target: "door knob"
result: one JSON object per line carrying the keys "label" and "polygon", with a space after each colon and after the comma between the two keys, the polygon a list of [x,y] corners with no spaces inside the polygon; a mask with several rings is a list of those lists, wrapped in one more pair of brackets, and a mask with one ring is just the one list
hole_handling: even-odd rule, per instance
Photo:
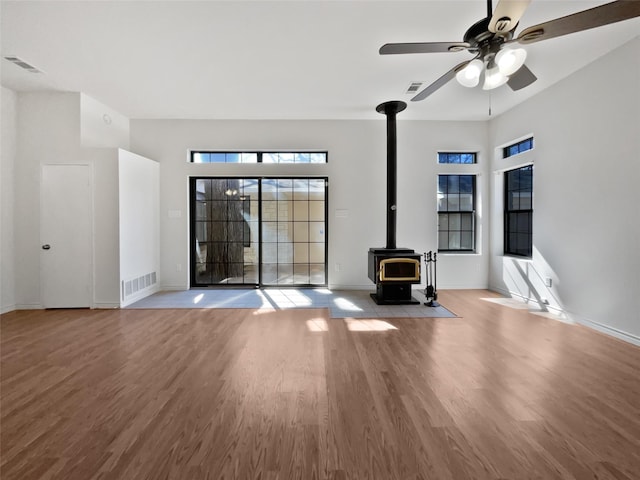
{"label": "door knob", "polygon": [[48,244],[44,244],[46,245],[42,245],[42,249],[44,250],[48,250],[52,247]]}

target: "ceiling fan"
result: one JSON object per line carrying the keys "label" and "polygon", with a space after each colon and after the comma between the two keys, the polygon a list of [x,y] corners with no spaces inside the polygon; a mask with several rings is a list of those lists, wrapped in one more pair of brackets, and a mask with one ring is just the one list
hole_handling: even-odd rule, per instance
{"label": "ceiling fan", "polygon": [[383,45],[378,52],[382,55],[396,54],[458,52],[465,50],[475,55],[473,59],[458,64],[412,98],[411,101],[419,101],[428,97],[455,77],[462,86],[473,87],[478,85],[483,77],[483,89],[490,90],[506,84],[513,90],[519,90],[533,83],[537,78],[524,63],[528,52],[516,44],[524,45],[629,19],[640,16],[640,0],[619,0],[526,28],[515,38],[515,30],[531,0],[500,0],[494,12],[491,0],[487,0],[487,17],[477,22],[464,33],[463,42],[440,42],[392,43]]}

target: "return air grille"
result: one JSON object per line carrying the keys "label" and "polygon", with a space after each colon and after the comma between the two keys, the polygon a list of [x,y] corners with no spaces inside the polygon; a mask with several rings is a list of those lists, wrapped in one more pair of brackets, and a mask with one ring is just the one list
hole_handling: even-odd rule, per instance
{"label": "return air grille", "polygon": [[5,59],[26,70],[32,73],[42,73],[42,71],[16,56],[4,56]]}
{"label": "return air grille", "polygon": [[127,280],[122,280],[122,298],[125,299],[136,294],[141,291],[151,286],[156,284],[157,280],[156,272],[151,272],[151,273],[137,277]]}
{"label": "return air grille", "polygon": [[408,88],[406,92],[406,94],[412,94],[418,91],[423,84],[425,82],[412,82]]}

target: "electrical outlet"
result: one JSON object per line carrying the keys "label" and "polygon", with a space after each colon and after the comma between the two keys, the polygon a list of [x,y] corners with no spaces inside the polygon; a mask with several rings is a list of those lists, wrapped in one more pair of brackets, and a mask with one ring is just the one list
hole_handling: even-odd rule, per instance
{"label": "electrical outlet", "polygon": [[177,272],[181,272],[182,270],[182,264],[178,264],[180,263],[176,264],[176,270]]}
{"label": "electrical outlet", "polygon": [[552,278],[548,277],[546,277],[545,280],[545,286],[547,287],[551,287],[552,285]]}
{"label": "electrical outlet", "polygon": [[335,270],[336,272],[340,272],[341,270],[341,265],[340,263],[336,263],[335,266]]}

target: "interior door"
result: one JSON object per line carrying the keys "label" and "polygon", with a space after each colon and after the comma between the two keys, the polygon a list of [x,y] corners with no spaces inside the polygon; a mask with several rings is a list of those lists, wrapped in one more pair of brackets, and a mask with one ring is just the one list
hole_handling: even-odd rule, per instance
{"label": "interior door", "polygon": [[42,169],[41,184],[41,300],[44,308],[76,308],[91,307],[91,199],[90,170],[87,165],[44,165]]}

